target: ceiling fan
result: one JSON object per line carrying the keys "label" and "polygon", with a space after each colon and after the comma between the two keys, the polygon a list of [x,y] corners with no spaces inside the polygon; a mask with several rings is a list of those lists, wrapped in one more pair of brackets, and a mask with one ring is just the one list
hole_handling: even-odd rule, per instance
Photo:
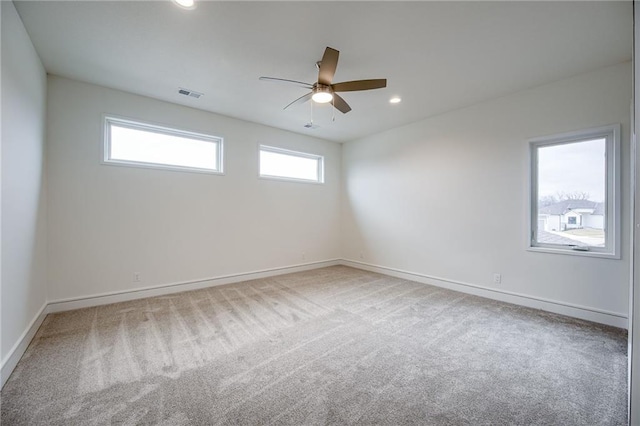
{"label": "ceiling fan", "polygon": [[338,61],[339,51],[329,47],[326,47],[322,60],[315,63],[319,70],[318,77],[318,81],[312,84],[293,80],[269,77],[260,77],[259,80],[286,83],[290,83],[310,90],[312,91],[289,103],[284,109],[303,103],[311,99],[318,103],[325,103],[332,102],[333,106],[340,111],[345,114],[352,109],[343,98],[336,93],[339,92],[347,92],[386,88],[387,79],[376,79],[360,80],[336,83],[332,84]]}

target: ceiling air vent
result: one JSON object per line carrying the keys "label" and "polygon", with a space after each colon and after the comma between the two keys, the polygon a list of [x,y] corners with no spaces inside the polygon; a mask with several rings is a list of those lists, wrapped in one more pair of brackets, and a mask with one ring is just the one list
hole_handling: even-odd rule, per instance
{"label": "ceiling air vent", "polygon": [[195,98],[197,99],[204,95],[203,94],[203,93],[198,92],[183,88],[179,88],[178,92],[179,94]]}

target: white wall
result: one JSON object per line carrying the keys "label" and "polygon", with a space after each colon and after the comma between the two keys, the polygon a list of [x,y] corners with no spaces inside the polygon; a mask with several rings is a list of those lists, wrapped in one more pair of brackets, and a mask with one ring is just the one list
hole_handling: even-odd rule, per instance
{"label": "white wall", "polygon": [[[630,319],[628,352],[629,396],[629,412],[628,416],[630,425],[640,424],[640,152],[637,133],[640,126],[640,25],[634,25],[634,115],[634,121],[631,126],[633,135],[631,155],[632,171],[631,181],[632,185],[632,211],[634,216],[631,218],[633,238],[631,246],[631,250],[633,255],[630,270]],[[634,23],[640,22],[640,5],[639,1],[634,1]]]}
{"label": "white wall", "polygon": [[5,368],[10,355],[37,316],[47,299],[46,280],[46,193],[43,167],[44,157],[46,74],[12,2],[1,1],[1,55],[2,128],[1,179],[1,284],[0,351],[3,369],[3,384],[5,371],[9,371],[14,367]]}
{"label": "white wall", "polygon": [[549,215],[547,218],[547,224],[545,230],[550,231],[560,231],[562,228],[561,220],[561,216],[559,215]]}
{"label": "white wall", "polygon": [[[629,132],[631,91],[631,64],[624,63],[448,113],[345,144],[343,148],[343,256],[351,260],[533,297],[610,313],[624,320],[628,312],[629,257]],[[526,251],[528,202],[528,138],[587,128],[622,122],[622,260],[616,260],[532,252]],[[502,273],[502,284],[493,284],[493,273]]]}
{"label": "white wall", "polygon": [[587,227],[597,229],[604,229],[604,216],[600,215],[584,215],[583,218],[583,223],[584,227]]}
{"label": "white wall", "polygon": [[[341,148],[338,144],[98,86],[50,76],[48,91],[49,265],[50,301],[108,293],[333,259],[340,258],[340,210],[339,206]],[[109,113],[224,137],[225,176],[126,167],[101,164],[102,113]],[[258,147],[259,143],[325,155],[325,183],[321,185],[258,179]],[[132,282],[134,272],[141,273],[141,282]]]}

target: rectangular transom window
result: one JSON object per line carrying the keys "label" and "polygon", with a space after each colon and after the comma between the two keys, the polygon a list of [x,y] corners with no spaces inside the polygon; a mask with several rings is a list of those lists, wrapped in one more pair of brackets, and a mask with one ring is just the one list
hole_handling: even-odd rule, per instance
{"label": "rectangular transom window", "polygon": [[620,178],[619,163],[620,125],[613,125],[530,140],[531,172],[530,248],[537,251],[578,254],[593,256],[619,258],[619,184]]}
{"label": "rectangular transom window", "polygon": [[111,117],[105,117],[104,162],[112,164],[212,173],[222,173],[222,150],[223,140],[219,137],[144,123],[131,120]]}
{"label": "rectangular transom window", "polygon": [[324,158],[318,155],[287,150],[268,146],[260,145],[260,151],[259,168],[261,177],[282,179],[299,181],[320,183],[324,183]]}

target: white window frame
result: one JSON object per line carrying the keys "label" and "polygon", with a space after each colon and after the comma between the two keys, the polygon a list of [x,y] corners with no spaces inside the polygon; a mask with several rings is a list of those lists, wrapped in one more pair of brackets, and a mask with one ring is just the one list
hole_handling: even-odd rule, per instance
{"label": "white window frame", "polygon": [[[315,184],[324,184],[324,156],[310,153],[295,151],[287,149],[276,147],[260,144],[258,148],[258,174],[261,179],[277,180]],[[270,152],[317,160],[318,174],[318,180],[304,179],[288,177],[269,175],[261,173],[260,160],[260,153],[263,151]]]}
{"label": "white window frame", "polygon": [[[621,124],[613,124],[605,126],[570,132],[537,138],[529,139],[529,165],[530,169],[529,196],[528,240],[527,249],[531,251],[592,257],[620,259],[620,246],[621,242],[620,225],[621,220],[620,197],[620,150]],[[548,146],[586,141],[594,139],[605,139],[605,152],[606,158],[605,167],[605,219],[604,223],[605,235],[605,247],[589,247],[587,252],[580,250],[578,246],[540,243],[536,241],[538,222],[538,184],[538,148]]]}
{"label": "white window frame", "polygon": [[[222,175],[224,174],[224,166],[223,149],[224,141],[222,137],[165,126],[139,120],[105,114],[103,117],[103,139],[101,164],[131,167],[158,169],[172,171],[176,171]],[[199,140],[216,144],[217,154],[217,168],[213,169],[146,162],[115,159],[110,158],[111,132],[111,124],[132,129],[161,134]]]}

